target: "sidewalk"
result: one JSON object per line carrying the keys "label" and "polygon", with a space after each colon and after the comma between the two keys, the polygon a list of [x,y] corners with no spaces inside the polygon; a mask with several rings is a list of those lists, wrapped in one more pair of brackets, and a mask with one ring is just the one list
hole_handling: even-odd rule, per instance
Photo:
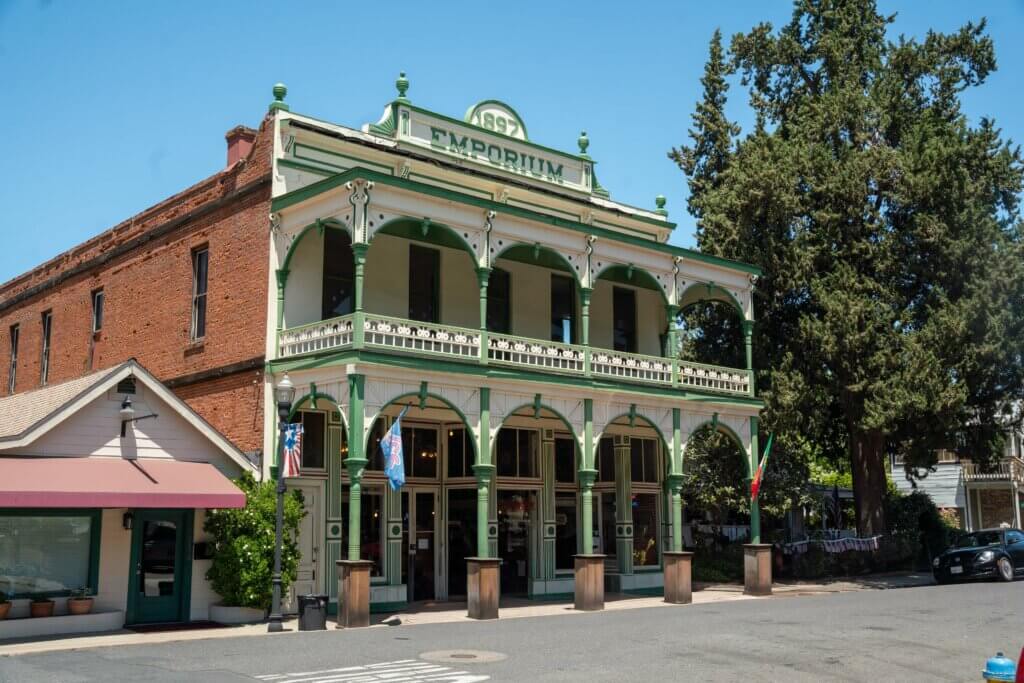
{"label": "sidewalk", "polygon": [[[101,647],[165,643],[170,642],[267,635],[266,623],[251,625],[141,633],[128,630],[78,636],[56,636],[51,638],[0,642],[0,657]],[[866,590],[877,590],[928,585],[933,582],[930,574],[889,574],[831,580],[823,582],[781,582],[773,584],[773,596],[757,597],[744,595],[742,584],[695,584],[692,605],[743,600],[759,600]],[[465,602],[429,602],[413,604],[410,610],[391,614],[374,614],[372,628],[393,628],[381,622],[397,618],[402,626],[473,621],[467,616]],[[517,598],[502,599],[500,619],[509,619],[546,616],[575,616],[589,613],[575,611],[570,601],[549,602]],[[685,605],[671,605],[664,602],[661,596],[639,596],[608,594],[604,608],[609,611],[658,607],[665,608],[685,608]],[[297,620],[291,619],[285,621],[285,632],[297,633]],[[335,621],[329,618],[327,626],[329,630],[335,629]]]}

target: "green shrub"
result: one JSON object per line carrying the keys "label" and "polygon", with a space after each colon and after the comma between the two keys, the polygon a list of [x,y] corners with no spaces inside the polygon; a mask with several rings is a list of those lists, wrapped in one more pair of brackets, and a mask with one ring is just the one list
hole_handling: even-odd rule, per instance
{"label": "green shrub", "polygon": [[695,550],[693,558],[693,580],[709,583],[728,582],[742,580],[744,569],[743,547],[742,543],[712,543],[704,545],[698,545]]}
{"label": "green shrub", "polygon": [[[206,575],[214,591],[220,595],[226,605],[267,609],[271,606],[276,517],[276,481],[257,482],[248,472],[235,482],[246,495],[246,507],[238,509],[210,510],[204,523],[204,530],[211,535],[215,546],[212,565]],[[302,493],[294,490],[285,495],[282,555],[282,591],[295,580],[300,555],[297,544],[299,524],[305,513]]]}

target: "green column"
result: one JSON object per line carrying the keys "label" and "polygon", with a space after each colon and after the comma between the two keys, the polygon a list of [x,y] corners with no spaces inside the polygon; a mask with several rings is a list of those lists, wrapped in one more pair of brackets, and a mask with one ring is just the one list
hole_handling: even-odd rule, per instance
{"label": "green column", "polygon": [[619,573],[625,575],[633,573],[633,526],[631,502],[631,452],[630,440],[628,436],[614,436],[613,441],[614,447],[616,503],[616,537],[617,569]]}
{"label": "green column", "polygon": [[352,245],[354,260],[354,290],[353,347],[357,349],[362,348],[364,340],[364,326],[363,322],[364,314],[363,300],[365,259],[369,244],[357,243]]}
{"label": "green column", "polygon": [[742,323],[742,328],[744,337],[746,364],[747,371],[750,371],[750,392],[752,396],[755,392],[755,380],[753,370],[752,334],[754,325],[754,321],[745,319]]}
{"label": "green column", "polygon": [[581,300],[581,342],[584,347],[584,371],[586,376],[590,375],[591,369],[590,356],[591,358],[589,335],[590,309],[590,304],[592,292],[592,288],[586,287],[580,288]]}
{"label": "green column", "polygon": [[667,304],[665,308],[667,321],[667,329],[664,353],[664,357],[672,358],[677,355],[677,351],[676,347],[677,341],[676,318],[680,310],[679,306],[671,304]]}
{"label": "green column", "polygon": [[479,440],[474,467],[477,486],[477,556],[483,558],[489,557],[489,527],[488,520],[490,507],[489,502],[489,489],[494,472],[495,466],[491,463],[489,401],[490,390],[487,386],[479,389],[480,397],[480,419]]}
{"label": "green column", "polygon": [[480,320],[479,324],[480,336],[480,362],[487,365],[488,359],[487,321],[488,299],[488,290],[489,276],[491,272],[491,268],[479,267],[476,271],[478,281],[479,293],[479,312]]}
{"label": "green column", "polygon": [[288,276],[290,271],[286,269],[279,269],[275,271],[277,288],[276,329],[279,331],[284,329],[284,308],[286,284]]}
{"label": "green column", "polygon": [[682,499],[681,495],[682,481],[682,455],[681,432],[681,409],[673,408],[673,423],[672,452],[670,462],[670,472],[667,478],[667,484],[671,499],[672,531],[672,550],[677,551],[683,550],[682,520]]}
{"label": "green column", "polygon": [[348,542],[348,560],[360,560],[361,479],[367,462],[365,456],[364,425],[364,408],[363,404],[365,381],[365,375],[351,373],[348,377],[349,389],[349,451],[345,463],[350,482],[349,497]]}
{"label": "green column", "polygon": [[593,400],[588,398],[584,400],[584,414],[583,455],[578,477],[581,495],[581,515],[582,523],[581,550],[583,554],[593,554],[593,487],[598,473],[594,466],[593,423]]}
{"label": "green column", "polygon": [[[758,464],[759,456],[758,434],[759,422],[759,418],[753,415],[750,419],[751,446],[750,465],[749,472],[752,478]],[[757,498],[751,498],[750,513],[751,542],[756,544],[761,542],[759,505]],[[749,489],[749,480],[748,478],[748,491]]]}

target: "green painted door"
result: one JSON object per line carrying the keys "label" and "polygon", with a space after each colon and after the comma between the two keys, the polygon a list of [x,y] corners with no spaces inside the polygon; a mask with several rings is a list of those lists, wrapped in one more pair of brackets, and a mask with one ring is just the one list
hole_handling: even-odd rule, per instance
{"label": "green painted door", "polygon": [[136,624],[186,621],[191,569],[191,563],[188,551],[191,543],[192,510],[140,510],[135,512],[132,530],[131,569],[129,587],[129,621]]}

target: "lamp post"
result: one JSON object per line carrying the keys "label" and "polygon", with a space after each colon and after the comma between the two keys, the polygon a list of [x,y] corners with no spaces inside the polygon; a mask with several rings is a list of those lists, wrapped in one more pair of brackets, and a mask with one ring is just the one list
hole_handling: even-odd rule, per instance
{"label": "lamp post", "polygon": [[278,409],[279,427],[277,470],[277,488],[274,561],[272,581],[272,604],[268,627],[268,632],[279,632],[283,630],[281,608],[281,561],[283,538],[284,495],[286,491],[285,481],[282,473],[283,451],[287,423],[295,392],[295,388],[286,373],[275,389],[274,394]]}

